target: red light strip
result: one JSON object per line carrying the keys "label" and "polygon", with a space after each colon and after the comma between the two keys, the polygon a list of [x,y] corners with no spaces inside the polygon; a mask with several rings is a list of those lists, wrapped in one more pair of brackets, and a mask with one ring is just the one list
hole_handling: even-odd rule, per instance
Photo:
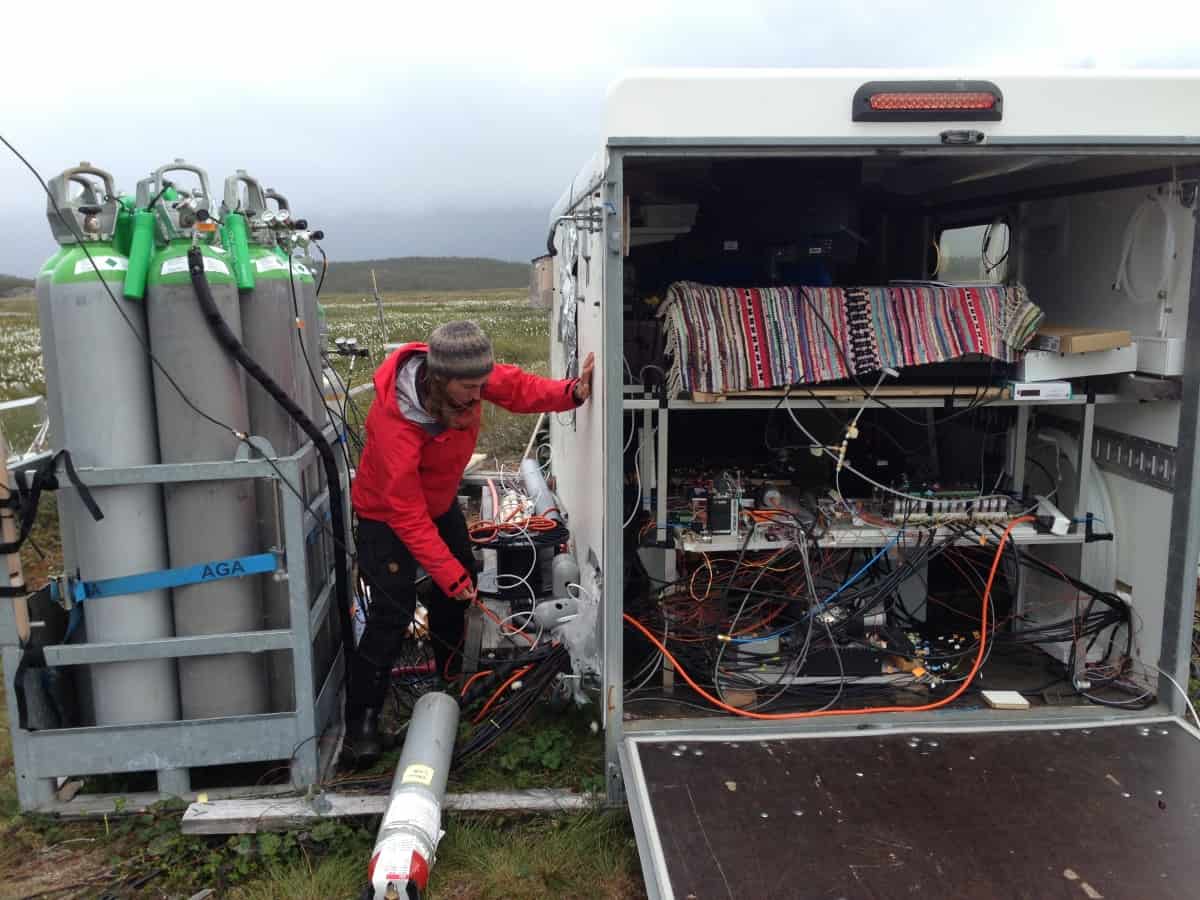
{"label": "red light strip", "polygon": [[987,92],[889,92],[870,95],[869,104],[871,109],[879,111],[902,110],[988,110],[995,107],[997,97]]}

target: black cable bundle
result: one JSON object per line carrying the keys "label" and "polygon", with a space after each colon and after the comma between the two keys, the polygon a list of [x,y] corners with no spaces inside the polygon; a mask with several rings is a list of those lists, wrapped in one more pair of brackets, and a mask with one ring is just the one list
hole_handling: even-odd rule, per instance
{"label": "black cable bundle", "polygon": [[292,399],[251,356],[225,321],[217,307],[205,275],[202,251],[194,245],[188,252],[189,274],[204,316],[215,338],[234,358],[243,369],[260,384],[300,427],[313,443],[323,463],[329,490],[331,523],[337,538],[333,542],[336,602],[339,610],[344,652],[344,664],[348,667],[354,650],[353,631],[350,613],[349,565],[344,539],[347,532],[344,513],[340,476],[333,450],[323,432]]}
{"label": "black cable bundle", "polygon": [[[526,718],[541,697],[552,687],[557,676],[570,668],[569,654],[565,646],[559,644],[552,647],[535,661],[531,670],[521,677],[521,690],[505,689],[506,697],[499,698],[489,711],[487,717],[457,749],[454,759],[454,766],[463,765],[492,747],[499,739]],[[513,659],[510,669],[531,664],[529,655]],[[468,696],[464,701],[464,710],[471,704],[477,693],[468,690]]]}

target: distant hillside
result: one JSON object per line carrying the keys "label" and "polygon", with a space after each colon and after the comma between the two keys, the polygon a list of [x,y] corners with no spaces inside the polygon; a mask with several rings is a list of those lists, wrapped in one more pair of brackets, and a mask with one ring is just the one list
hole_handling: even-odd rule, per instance
{"label": "distant hillside", "polygon": [[371,289],[370,271],[374,269],[380,291],[406,291],[415,290],[444,291],[526,287],[529,283],[530,272],[528,264],[483,258],[443,257],[405,257],[379,260],[347,261],[332,260],[323,290],[333,293],[369,293]]}
{"label": "distant hillside", "polygon": [[0,297],[23,294],[27,293],[33,288],[34,284],[33,280],[4,274],[0,274]]}

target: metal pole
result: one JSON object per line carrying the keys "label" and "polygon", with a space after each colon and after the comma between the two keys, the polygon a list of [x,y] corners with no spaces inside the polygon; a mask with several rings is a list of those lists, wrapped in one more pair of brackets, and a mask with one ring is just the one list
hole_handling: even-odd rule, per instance
{"label": "metal pole", "polygon": [[[14,760],[17,777],[18,796],[23,810],[46,806],[54,800],[54,779],[36,779],[28,777],[29,752],[25,734],[17,725],[17,701],[14,677],[21,651],[18,647],[4,647],[5,677]],[[17,639],[22,645],[29,640],[30,622],[26,597],[13,597],[11,610]],[[3,572],[5,576],[0,585],[21,589],[25,587],[19,550],[5,556]],[[8,467],[8,444],[0,430],[0,488],[4,489],[0,499],[6,500],[15,494]],[[16,541],[18,534],[15,512],[10,506],[0,506],[0,543],[11,543]]]}
{"label": "metal pole", "polygon": [[458,726],[459,710],[457,701],[446,693],[429,693],[421,697],[415,705],[400,758],[395,771],[388,807],[380,827],[368,870],[370,887],[363,900],[399,900],[421,896],[425,889],[441,832],[441,810]]}
{"label": "metal pole", "polygon": [[656,510],[655,516],[656,522],[656,540],[660,545],[666,542],[667,536],[668,454],[668,411],[665,406],[659,410],[658,417],[659,422],[657,447]]}
{"label": "metal pole", "polygon": [[1025,476],[1025,466],[1028,449],[1028,436],[1031,410],[1029,405],[1023,404],[1017,408],[1017,416],[1016,423],[1013,433],[1011,466],[1009,470],[1012,474],[1012,490],[1019,495],[1023,491]]}
{"label": "metal pole", "polygon": [[[1187,685],[1193,617],[1196,602],[1197,558],[1200,553],[1200,529],[1195,515],[1200,506],[1200,354],[1200,221],[1193,228],[1191,271],[1187,310],[1188,314],[1177,446],[1177,467],[1169,533],[1166,586],[1160,664],[1176,681]],[[1177,714],[1182,714],[1186,706],[1185,698],[1179,696],[1168,678],[1159,677],[1158,696],[1171,698],[1167,705]]]}
{"label": "metal pole", "polygon": [[[602,643],[604,655],[602,707],[605,719],[605,770],[608,803],[623,803],[624,795],[620,764],[620,748],[623,737],[623,584],[620,575],[624,566],[623,522],[624,475],[622,385],[622,367],[608,366],[600,370],[605,419],[604,518],[602,604]],[[623,352],[623,246],[628,234],[628,221],[611,215],[605,225],[608,239],[605,261],[601,360],[611,360]],[[608,168],[604,183],[605,198],[616,209],[624,210],[623,161],[620,151],[610,149]]]}
{"label": "metal pole", "polygon": [[[0,502],[4,503],[0,508],[0,544],[17,544],[17,513],[7,501],[14,495],[8,476],[8,440],[4,437],[4,432],[0,431],[0,486],[4,487],[4,496],[0,497]],[[29,640],[29,607],[22,595],[12,598],[12,617],[17,620],[17,636],[22,643]],[[20,564],[20,550],[15,550],[4,559],[8,574],[8,587],[25,590],[25,576]]]}
{"label": "metal pole", "polygon": [[[15,543],[18,537],[18,531],[14,509],[8,502],[15,492],[11,486],[7,461],[9,449],[5,435],[0,430],[0,484],[4,492],[0,499],[5,504],[0,507],[0,543],[6,544]],[[17,636],[22,643],[28,640],[30,635],[30,623],[27,603],[25,597],[13,597],[13,613],[16,624]],[[23,591],[25,587],[19,549],[6,555],[7,586]]]}
{"label": "metal pole", "polygon": [[1095,404],[1090,401],[1083,406],[1076,466],[1078,479],[1075,509],[1073,514],[1076,519],[1083,519],[1088,511],[1087,506],[1087,488],[1091,479],[1091,471],[1093,463],[1093,452],[1095,417]]}

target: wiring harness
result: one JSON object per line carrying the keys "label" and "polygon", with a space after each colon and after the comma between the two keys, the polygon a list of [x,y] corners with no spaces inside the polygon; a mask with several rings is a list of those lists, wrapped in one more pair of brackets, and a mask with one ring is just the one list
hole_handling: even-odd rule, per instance
{"label": "wiring harness", "polygon": [[[838,550],[823,546],[816,531],[786,511],[762,511],[736,554],[686,554],[681,559],[692,564],[674,583],[655,581],[631,552],[625,596],[641,595],[642,604],[631,603],[624,622],[649,646],[649,654],[626,682],[626,703],[666,702],[651,685],[657,673],[667,664],[711,707],[742,716],[775,718],[937,708],[978,689],[972,682],[994,655],[1030,667],[1023,647],[1070,644],[1069,663],[1045,684],[1023,688],[1028,693],[1046,690],[1074,670],[1075,654],[1104,646],[1102,660],[1084,666],[1091,685],[1083,695],[1095,702],[1129,706],[1128,693],[1143,703],[1147,697],[1128,681],[1132,635],[1130,608],[1119,596],[1092,587],[1010,542],[1012,529],[1028,518],[1013,519],[1006,528],[964,522],[945,526],[904,526],[878,551]],[[1031,623],[1029,612],[998,614],[997,595],[1015,596],[1027,571],[1058,582],[1077,599],[1074,614],[1058,621]],[[929,564],[936,561],[961,579],[961,588],[978,603],[978,615],[927,590],[903,590],[911,581],[925,582]],[[747,552],[751,537],[764,521],[791,529],[792,541],[771,552]],[[947,606],[958,631],[931,639],[923,632],[923,607]],[[890,704],[899,693],[920,697],[923,702],[910,706]],[[883,660],[870,676],[862,674],[862,660]],[[1112,700],[1095,693],[1103,687],[1117,692]]]}

